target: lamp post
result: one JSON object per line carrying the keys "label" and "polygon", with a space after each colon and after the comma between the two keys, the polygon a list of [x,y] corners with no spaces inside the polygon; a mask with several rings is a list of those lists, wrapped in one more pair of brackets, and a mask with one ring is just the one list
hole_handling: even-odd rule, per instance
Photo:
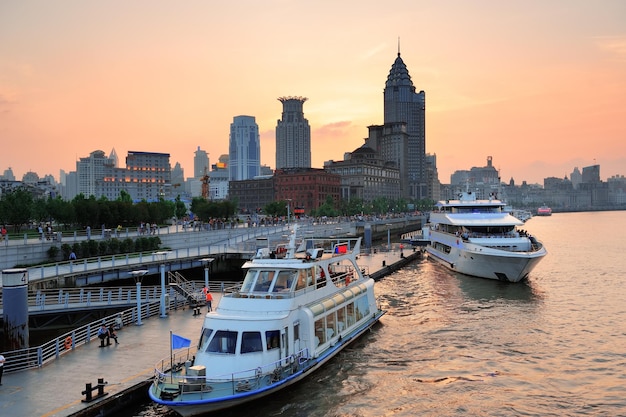
{"label": "lamp post", "polygon": [[390,229],[392,225],[393,224],[386,224],[387,227],[388,225],[387,242],[387,251],[389,252],[391,250],[390,237]]}
{"label": "lamp post", "polygon": [[166,300],[165,277],[165,265],[164,261],[166,260],[169,253],[168,251],[161,251],[153,253],[163,261],[160,266],[161,289],[160,304],[160,317],[163,318],[167,317],[166,310]]}
{"label": "lamp post", "polygon": [[291,199],[286,199],[287,203],[288,218],[287,221],[288,225],[290,222],[290,202],[293,200]]}
{"label": "lamp post", "polygon": [[205,287],[206,287],[208,291],[210,291],[209,272],[210,264],[216,259],[212,258],[204,258],[200,260],[202,261],[204,265],[204,271]]}
{"label": "lamp post", "polygon": [[144,275],[148,274],[148,270],[138,270],[134,271],[129,272],[133,277],[136,283],[136,289],[137,311],[137,318],[136,325],[140,326],[143,324],[141,320],[141,281]]}

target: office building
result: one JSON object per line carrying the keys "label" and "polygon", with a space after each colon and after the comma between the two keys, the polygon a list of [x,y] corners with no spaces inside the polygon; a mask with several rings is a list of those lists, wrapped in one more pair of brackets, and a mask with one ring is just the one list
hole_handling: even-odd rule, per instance
{"label": "office building", "polygon": [[230,181],[239,181],[253,178],[259,175],[260,171],[260,144],[259,127],[255,121],[255,117],[249,116],[241,115],[234,118],[230,126],[229,151],[229,163],[228,168]]}
{"label": "office building", "polygon": [[282,118],[277,121],[276,134],[276,169],[291,168],[311,168],[311,130],[308,121],[304,116],[303,109],[303,105],[307,98],[301,97],[281,97],[277,99],[283,104]]}
{"label": "office building", "polygon": [[192,178],[200,179],[209,172],[209,158],[207,152],[203,150],[198,146],[194,154],[194,177]]}

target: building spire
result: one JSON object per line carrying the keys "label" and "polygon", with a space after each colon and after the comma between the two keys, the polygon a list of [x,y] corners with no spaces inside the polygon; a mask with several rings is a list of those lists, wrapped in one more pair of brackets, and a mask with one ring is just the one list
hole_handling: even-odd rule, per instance
{"label": "building spire", "polygon": [[400,57],[400,37],[398,37],[398,57]]}

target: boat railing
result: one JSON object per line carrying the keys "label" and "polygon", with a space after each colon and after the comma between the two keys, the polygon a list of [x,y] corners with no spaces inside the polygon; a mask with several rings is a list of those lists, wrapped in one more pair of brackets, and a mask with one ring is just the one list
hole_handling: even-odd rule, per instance
{"label": "boat railing", "polygon": [[197,348],[185,348],[173,353],[171,357],[165,358],[155,366],[155,384],[162,384],[161,390],[174,390],[178,392],[210,392],[212,397],[227,396],[256,389],[274,384],[283,380],[302,369],[307,363],[310,358],[309,352],[306,348],[294,354],[274,362],[238,372],[214,376],[207,378],[205,372],[199,371],[197,366],[192,366],[194,356],[197,351]]}

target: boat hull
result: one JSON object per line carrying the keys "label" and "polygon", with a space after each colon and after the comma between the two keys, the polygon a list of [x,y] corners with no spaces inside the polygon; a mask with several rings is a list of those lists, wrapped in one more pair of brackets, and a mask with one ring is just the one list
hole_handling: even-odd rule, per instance
{"label": "boat hull", "polygon": [[461,239],[456,239],[445,244],[432,243],[426,249],[429,257],[451,270],[456,272],[475,277],[511,282],[523,281],[547,253],[543,247],[536,251],[518,252],[496,249],[466,242]]}

